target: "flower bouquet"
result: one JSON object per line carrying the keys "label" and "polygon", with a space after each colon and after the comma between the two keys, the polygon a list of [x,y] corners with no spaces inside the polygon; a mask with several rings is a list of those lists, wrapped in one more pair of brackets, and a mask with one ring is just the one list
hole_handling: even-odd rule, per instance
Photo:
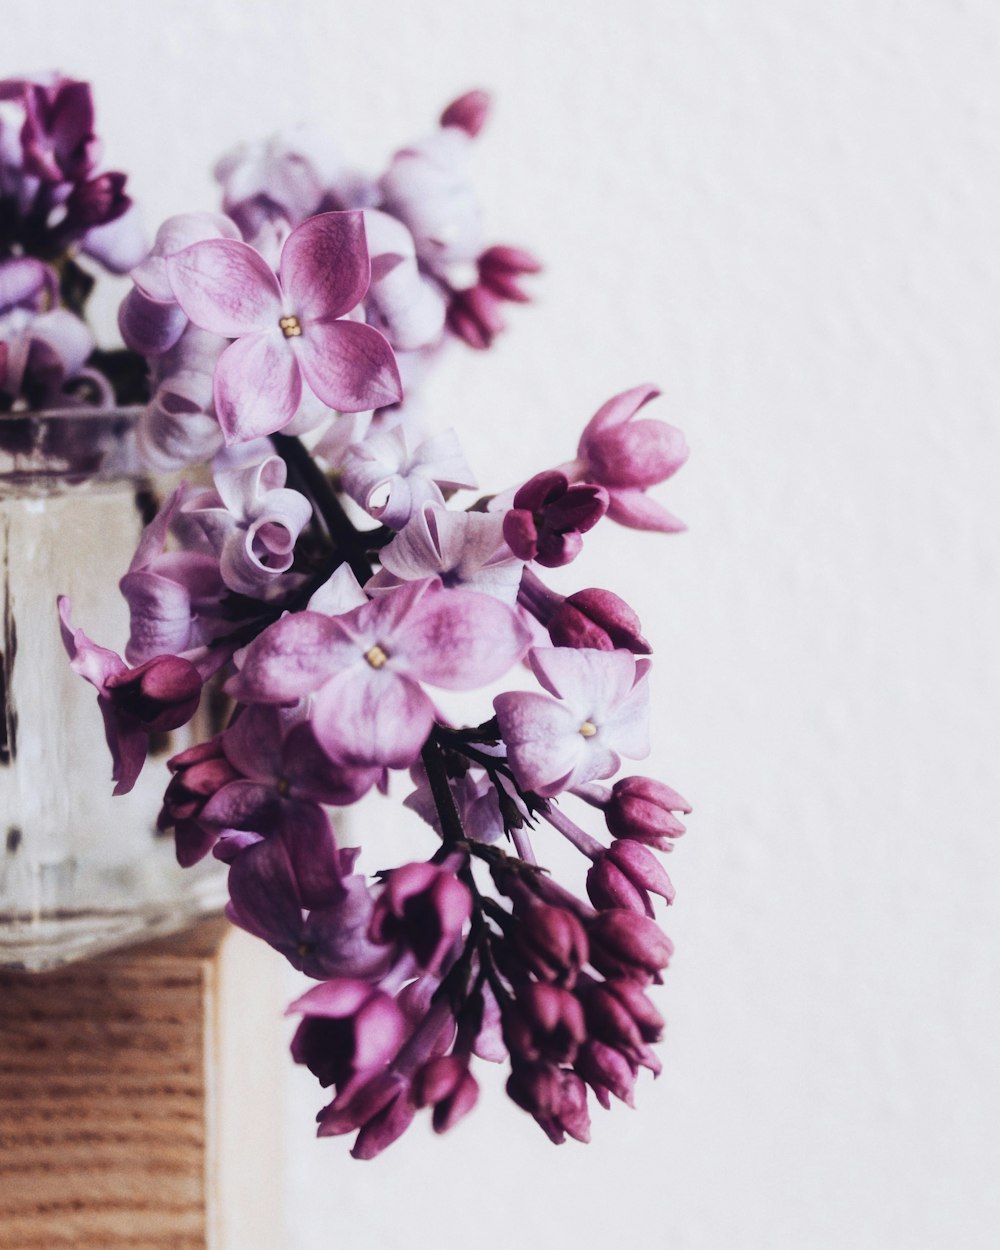
{"label": "flower bouquet", "polygon": [[[574,454],[558,467],[531,466],[524,481],[481,489],[454,433],[427,425],[420,384],[452,341],[486,349],[539,264],[521,248],[486,245],[465,159],[487,116],[488,97],[475,91],[449,105],[431,136],[401,150],[378,178],[350,169],[322,137],[305,131],[238,150],[219,163],[224,213],[192,213],[166,221],[133,277],[119,320],[126,343],[149,358],[152,396],[138,434],[148,462],[163,471],[211,461],[211,482],[180,482],[147,526],[120,584],[132,625],[123,657],[90,640],[61,599],[62,636],[73,669],[96,687],[119,794],[134,787],[155,736],[188,722],[209,690],[228,701],[225,728],[174,756],[159,821],[185,867],[212,857],[228,865],[229,916],[315,982],[288,1010],[300,1019],[291,1051],[332,1094],[318,1117],[320,1135],[356,1134],[352,1154],[370,1159],[400,1136],[423,1107],[438,1132],[451,1128],[477,1101],[473,1059],[509,1064],[508,1094],[556,1141],[589,1138],[588,1095],[630,1103],[640,1067],[656,1073],[662,1020],[647,994],[672,955],[651,901],[672,902],[673,888],[655,852],[670,851],[689,805],[664,782],[620,770],[648,753],[649,650],[634,611],[611,590],[587,587],[565,596],[546,585],[544,571],[571,563],[598,522],[672,533],[683,526],[646,492],[678,470],[687,453],[679,431],[644,414],[657,390],[643,384],[607,400],[584,427]],[[368,833],[354,842],[335,814],[374,790],[400,799],[434,834],[432,854],[388,866]],[[552,830],[581,852],[585,873],[575,889],[556,882],[538,858]],[[476,715],[455,712],[455,693],[479,695]]]}

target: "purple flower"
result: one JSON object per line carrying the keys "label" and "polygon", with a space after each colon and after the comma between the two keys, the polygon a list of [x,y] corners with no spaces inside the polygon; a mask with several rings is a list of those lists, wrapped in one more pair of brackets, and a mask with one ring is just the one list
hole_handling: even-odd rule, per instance
{"label": "purple flower", "polygon": [[673,886],[659,862],[646,847],[635,841],[624,839],[613,842],[610,848],[598,855],[587,875],[588,896],[597,908],[627,908],[653,917],[654,912],[649,893],[656,893],[669,904],[674,898]]}
{"label": "purple flower", "polygon": [[272,625],[247,647],[240,673],[228,686],[234,697],[249,703],[289,703],[312,694],[311,719],[317,740],[332,759],[349,764],[406,767],[417,757],[434,721],[434,706],[419,684],[423,682],[449,689],[472,689],[503,674],[523,653],[528,637],[514,613],[494,599],[468,591],[445,591],[434,581],[408,583],[333,619],[312,610],[290,615]]}
{"label": "purple flower", "polygon": [[303,495],[284,486],[288,470],[282,458],[269,453],[258,459],[261,451],[270,452],[269,443],[262,447],[247,445],[252,455],[237,457],[225,452],[216,461],[214,476],[216,490],[198,493],[187,500],[182,509],[185,518],[197,524],[220,561],[220,574],[225,585],[236,593],[263,598],[276,579],[291,568],[296,540],[312,516],[312,506]]}
{"label": "purple flower", "polygon": [[281,251],[278,280],[260,253],[239,240],[217,239],[199,242],[166,259],[167,272],[178,303],[196,326],[235,340],[221,356],[215,372],[215,405],[227,442],[249,441],[287,426],[300,404],[304,381],[323,402],[340,411],[358,411],[394,403],[402,396],[392,349],[378,331],[360,322],[341,319],[360,302],[370,282],[370,268],[362,213],[324,213],[307,221],[290,233]]}
{"label": "purple flower", "polygon": [[592,965],[606,977],[645,982],[650,980],[666,968],[673,953],[673,946],[669,939],[651,919],[631,909],[614,908],[600,911],[591,919],[587,927]]}
{"label": "purple flower", "polygon": [[374,518],[394,529],[401,529],[425,501],[445,502],[441,490],[476,486],[475,479],[464,458],[455,431],[449,430],[426,439],[412,451],[405,427],[396,426],[387,430],[375,430],[349,449],[343,463],[342,489]]}
{"label": "purple flower", "polygon": [[629,605],[611,591],[593,588],[576,592],[564,598],[546,622],[552,642],[558,647],[580,647],[604,650],[625,649],[637,654],[648,654],[652,648],[642,635],[639,618]]}
{"label": "purple flower", "polygon": [[416,1072],[411,1090],[411,1099],[416,1107],[433,1106],[432,1127],[439,1134],[449,1130],[474,1108],[478,1099],[478,1084],[469,1070],[468,1063],[454,1055],[432,1057]]}
{"label": "purple flower", "polygon": [[530,297],[517,280],[524,274],[534,274],[540,272],[542,267],[539,261],[530,253],[520,248],[500,245],[488,248],[477,258],[477,268],[481,285],[503,300],[523,303],[530,301]]}
{"label": "purple flower", "polygon": [[503,517],[497,513],[450,511],[442,504],[431,500],[425,502],[393,540],[380,553],[382,568],[367,584],[369,591],[381,590],[407,581],[439,576],[446,587],[462,586],[493,596],[511,607],[515,605],[524,563],[512,554],[503,537]]}
{"label": "purple flower", "polygon": [[530,1113],[554,1144],[562,1144],[567,1134],[580,1142],[588,1143],[590,1136],[590,1124],[584,1083],[575,1073],[546,1062],[512,1064],[512,1072],[507,1084],[507,1093],[516,1104]]}
{"label": "purple flower", "polygon": [[48,183],[79,182],[87,178],[96,166],[100,153],[99,141],[94,133],[94,108],[89,84],[57,77],[52,83],[32,82],[26,84],[24,92],[25,120],[21,134],[23,146],[25,170]]}
{"label": "purple flower", "polygon": [[383,890],[377,901],[371,922],[370,935],[374,941],[384,943],[397,942],[413,953],[418,967],[425,971],[435,971],[458,937],[472,912],[472,901],[468,888],[445,866],[432,863],[411,863],[389,871],[385,876]]}
{"label": "purple flower", "polygon": [[692,809],[685,799],[664,783],[648,777],[630,776],[616,781],[605,807],[605,819],[610,832],[618,839],[632,839],[652,846],[661,851],[672,850],[672,841],[684,833],[684,825],[675,817],[674,812],[689,813]]}
{"label": "purple flower", "polygon": [[672,532],[683,530],[685,525],[644,493],[647,488],[670,478],[686,462],[688,451],[683,435],[678,429],[660,421],[634,419],[638,411],[661,392],[649,385],[643,385],[617,395],[604,404],[585,427],[578,448],[574,476],[598,483],[606,488],[610,498],[608,514],[611,519],[631,528]]}
{"label": "purple flower", "polygon": [[504,537],[513,552],[523,560],[534,560],[546,567],[557,567],[571,562],[582,549],[582,536],[601,519],[608,507],[608,494],[602,487],[586,484],[570,486],[565,474],[556,469],[538,474],[522,486],[515,494],[512,509],[505,514],[503,525]]}
{"label": "purple flower", "polygon": [[640,758],[648,753],[648,691],[645,678],[649,663],[623,651],[606,652],[587,649],[533,648],[528,657],[535,675],[550,695],[528,692],[507,692],[493,699],[502,736],[507,745],[509,761],[521,786],[547,797],[594,779],[608,777],[620,767],[621,757]]}
{"label": "purple flower", "polygon": [[337,1104],[347,1102],[353,1093],[375,1074],[383,1070],[396,1053],[405,1036],[406,1022],[403,1012],[392,998],[366,982],[349,978],[338,978],[313,987],[290,1005],[288,1013],[300,1013],[304,1017],[292,1041],[292,1054],[295,1061],[306,1065],[323,1086],[337,1085]]}
{"label": "purple flower", "polygon": [[92,642],[81,629],[74,629],[70,621],[71,603],[64,595],[58,599],[62,638],[72,669],[95,687],[113,763],[114,795],[126,794],[133,788],[146,758],[149,734],[177,728],[191,719],[200,703],[202,679],[192,664],[174,655],[159,655],[132,669],[115,653]]}

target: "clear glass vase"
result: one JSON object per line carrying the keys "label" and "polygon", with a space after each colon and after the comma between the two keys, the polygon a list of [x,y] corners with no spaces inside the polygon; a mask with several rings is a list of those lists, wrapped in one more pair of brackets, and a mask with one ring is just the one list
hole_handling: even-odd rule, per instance
{"label": "clear glass vase", "polygon": [[172,836],[157,834],[155,822],[168,776],[166,759],[213,729],[203,723],[159,736],[133,793],[112,798],[111,763],[93,687],[71,671],[61,640],[56,607],[57,594],[71,597],[74,623],[94,640],[121,653],[128,633],[128,613],[117,587],[156,502],[156,485],[140,470],[133,435],[138,410],[72,412],[0,416],[0,822],[0,967],[37,970],[180,928],[198,916],[221,908],[225,900],[225,868],[211,858],[194,869],[181,870],[175,862]]}

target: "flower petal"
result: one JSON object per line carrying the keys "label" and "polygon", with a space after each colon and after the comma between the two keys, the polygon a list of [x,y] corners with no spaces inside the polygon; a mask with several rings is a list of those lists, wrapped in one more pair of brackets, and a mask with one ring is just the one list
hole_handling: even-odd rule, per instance
{"label": "flower petal", "polygon": [[377,670],[367,665],[359,665],[328,681],[314,698],[312,719],[313,731],[322,748],[336,761],[358,766],[408,767],[416,760],[431,728],[434,714],[432,704],[417,683],[384,667]]}
{"label": "flower petal", "polygon": [[293,230],[286,240],[280,257],[279,272],[290,310],[302,321],[337,318],[353,309],[361,300],[370,285],[370,265],[363,214],[359,211],[324,213],[311,217]]}
{"label": "flower petal", "polygon": [[301,395],[301,377],[293,354],[287,347],[279,331],[248,335],[231,344],[223,353],[216,367],[214,386],[214,399],[217,416],[228,444],[249,441],[275,432],[287,424],[297,409]]}
{"label": "flower petal", "polygon": [[241,670],[228,684],[227,691],[240,701],[255,703],[280,703],[291,702],[312,693],[342,665],[345,658],[354,659],[357,650],[343,640],[332,619],[314,612],[306,611],[284,617],[266,629],[245,649]]}
{"label": "flower petal", "polygon": [[341,412],[352,412],[385,407],[402,399],[402,387],[395,358],[387,340],[374,328],[355,321],[334,320],[308,322],[300,339],[295,340],[296,354],[306,382],[321,400]]}
{"label": "flower petal", "polygon": [[209,239],[192,245],[166,259],[167,275],[178,302],[193,322],[202,329],[231,338],[276,327],[282,312],[280,289],[274,274],[259,253],[241,241],[233,239]]}
{"label": "flower petal", "polygon": [[530,634],[514,611],[495,598],[475,591],[456,589],[428,595],[408,619],[394,650],[417,678],[446,689],[470,690],[498,678],[523,656],[530,643]]}

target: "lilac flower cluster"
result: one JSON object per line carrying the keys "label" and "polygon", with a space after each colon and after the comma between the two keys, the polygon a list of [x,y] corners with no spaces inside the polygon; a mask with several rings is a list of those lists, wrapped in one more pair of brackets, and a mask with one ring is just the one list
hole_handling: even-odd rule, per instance
{"label": "lilac flower cluster", "polygon": [[162,469],[180,468],[212,456],[220,448],[279,432],[299,436],[329,424],[332,412],[366,414],[353,424],[338,422],[333,456],[361,436],[377,409],[376,425],[388,429],[398,422],[405,383],[407,409],[412,411],[419,383],[450,337],[486,349],[504,326],[503,303],[529,299],[520,279],[540,267],[524,249],[484,243],[480,207],[467,173],[469,152],[488,115],[488,96],[470,92],[446,108],[433,135],[399,150],[381,176],[370,177],[350,168],[325,137],[306,129],[240,148],[221,160],[215,172],[223,188],[223,213],[188,213],[165,221],[147,258],[131,272],[135,287],[121,307],[120,326],[126,344],[150,358],[154,395],[140,434],[149,460]]}
{"label": "lilac flower cluster", "polygon": [[[212,455],[212,487],[177,486],[148,527],[121,584],[132,622],[124,659],[92,642],[59,604],[70,664],[96,688],[120,794],[135,784],[150,735],[188,721],[209,683],[231,699],[227,727],[173,758],[160,821],[186,867],[211,854],[229,864],[230,919],[270,944],[316,983],[289,1008],[300,1020],[291,1051],[332,1094],[318,1117],[320,1135],[355,1133],[354,1157],[371,1158],[400,1136],[423,1107],[438,1133],[453,1127],[477,1102],[474,1059],[509,1063],[508,1093],[555,1142],[589,1139],[588,1100],[631,1102],[640,1068],[657,1073],[662,1020],[647,994],[672,956],[653,903],[670,904],[674,891],[656,852],[670,852],[688,803],[657,779],[621,773],[623,762],[647,756],[650,650],[634,611],[612,591],[590,587],[562,596],[543,581],[543,570],[572,563],[592,528],[606,520],[667,533],[683,527],[646,492],[676,472],[688,454],[680,431],[639,413],[658,392],[645,385],[611,398],[585,426],[573,459],[462,508],[455,492],[477,486],[454,432],[428,433],[403,388],[408,356],[437,342],[443,326],[481,346],[495,301],[522,297],[516,277],[534,267],[523,254],[481,247],[455,161],[484,119],[485,97],[475,92],[449,107],[433,140],[400,153],[376,186],[275,142],[231,157],[222,166],[230,216],[173,219],[136,272],[121,324],[153,356],[160,381],[148,442],[158,457]],[[366,874],[358,861],[365,848],[341,846],[329,813],[377,789],[388,795],[392,774],[410,778],[404,803],[432,828],[440,844],[431,856]],[[535,847],[551,828],[585,857],[579,896],[541,868]],[[516,673],[476,726],[453,724],[435,691],[474,691]],[[449,265],[476,256],[478,280],[460,292],[450,285]],[[378,208],[342,208],[334,195],[373,198]],[[587,809],[600,813],[604,836],[587,829]]]}
{"label": "lilac flower cluster", "polygon": [[45,408],[114,403],[116,397],[112,384],[122,371],[119,358],[95,355],[95,343],[82,315],[94,278],[73,259],[79,254],[115,273],[126,273],[145,253],[146,245],[121,172],[102,170],[90,85],[57,75],[0,80],[0,412],[16,407]]}

